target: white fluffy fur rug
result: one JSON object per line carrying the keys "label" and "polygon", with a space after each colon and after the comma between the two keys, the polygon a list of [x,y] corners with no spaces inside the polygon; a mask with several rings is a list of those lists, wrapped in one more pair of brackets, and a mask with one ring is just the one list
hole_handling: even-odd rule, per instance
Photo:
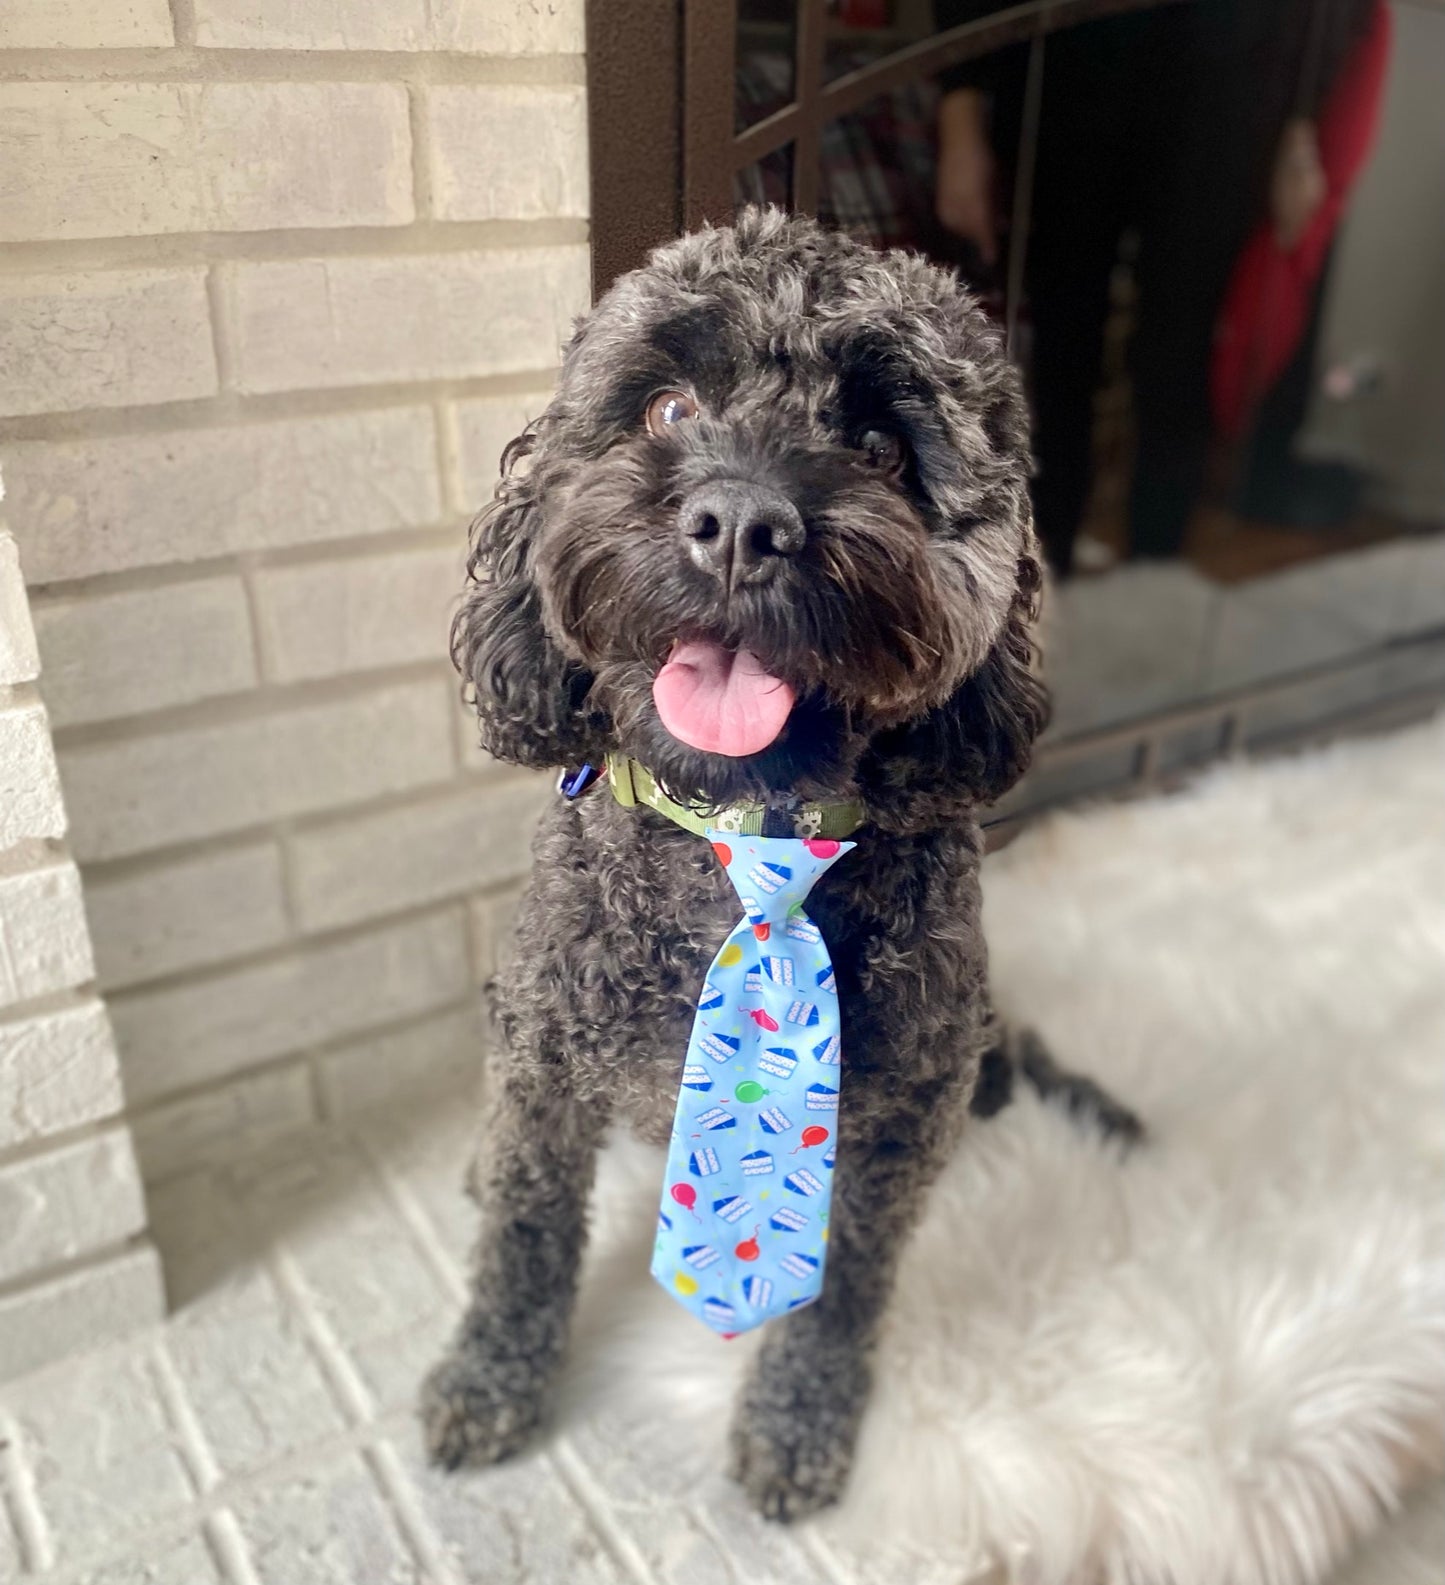
{"label": "white fluffy fur rug", "polygon": [[[1061,1061],[1096,1075],[1147,1118],[1154,1140],[1123,1163],[1030,1095],[974,1133],[941,1182],[904,1260],[848,1503],[819,1527],[825,1542],[891,1585],[965,1581],[990,1572],[1031,1585],[1285,1585],[1320,1580],[1442,1461],[1445,1363],[1445,719],[1394,737],[1354,741],[1290,761],[1223,769],[1175,797],[1054,817],[990,862],[986,891],[995,980],[1003,1008],[1040,1029]],[[660,1158],[627,1145],[613,1150],[604,1170],[573,1392],[596,1408],[625,1403],[671,1445],[693,1433],[719,1464],[727,1406],[754,1340],[712,1340],[643,1278]],[[1427,1512],[1352,1568],[1354,1585],[1445,1579],[1439,1520]]]}

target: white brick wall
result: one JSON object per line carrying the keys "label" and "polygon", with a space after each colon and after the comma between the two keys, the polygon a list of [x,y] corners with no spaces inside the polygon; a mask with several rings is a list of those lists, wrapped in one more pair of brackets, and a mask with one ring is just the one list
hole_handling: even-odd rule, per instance
{"label": "white brick wall", "polygon": [[211,974],[173,986],[117,993],[110,1003],[131,1102],[139,1106],[173,1089],[192,1087],[375,1026],[438,1009],[462,999],[470,980],[460,910],[447,910],[254,965]]}
{"label": "white brick wall", "polygon": [[53,444],[18,442],[4,448],[9,509],[33,584],[141,567],[197,561],[254,551],[388,533],[436,522],[441,513],[434,414],[423,406],[169,433]]}
{"label": "white brick wall", "polygon": [[585,248],[499,249],[482,253],[322,258],[237,265],[234,282],[237,386],[247,393],[491,375],[536,369],[552,361],[587,302],[588,260]]}
{"label": "white brick wall", "polygon": [[583,0],[424,0],[393,0],[382,6],[372,0],[195,0],[197,40],[202,46],[252,49],[466,51],[487,55],[580,54],[583,48]]}
{"label": "white brick wall", "polygon": [[45,698],[56,726],[110,719],[243,690],[256,684],[257,676],[245,588],[237,576],[191,580],[150,588],[57,599],[36,605],[35,620],[46,654]]}
{"label": "white brick wall", "polygon": [[19,1003],[35,1000],[90,980],[95,972],[81,895],[79,872],[71,862],[42,859],[38,864],[22,851],[16,858],[26,866],[17,873],[0,875],[0,1014]]}
{"label": "white brick wall", "polygon": [[[0,276],[0,390],[6,415],[15,415],[168,402],[213,395],[219,389],[203,269],[125,270],[68,274],[51,270],[37,275]],[[27,514],[12,502],[8,511],[18,539],[27,533]],[[23,159],[10,165],[11,178],[34,169]]]}
{"label": "white brick wall", "polygon": [[[454,1086],[474,1071],[481,1035],[473,985],[496,917],[516,890],[543,783],[500,772],[480,755],[445,654],[471,514],[491,495],[501,446],[545,405],[561,349],[589,298],[582,0],[184,0],[8,0],[0,15],[0,459],[35,622],[0,647],[0,848],[29,842],[27,865],[0,866],[0,891],[26,892],[30,929],[0,985],[35,987],[78,973],[74,874],[43,846],[59,835],[57,764],[139,1152],[148,1175],[165,1177],[314,1119],[384,1102],[400,1089]],[[111,1027],[92,994],[66,987],[1,1024],[0,1149],[30,1150],[50,1130],[84,1138],[114,1107],[77,1098],[105,1070]],[[0,613],[14,584],[0,540]],[[15,1077],[55,1068],[43,1091]]]}
{"label": "white brick wall", "polygon": [[18,549],[14,540],[8,533],[0,532],[0,688],[7,688],[19,683],[31,681],[37,676],[39,663],[33,627],[19,566]]}
{"label": "white brick wall", "polygon": [[166,0],[8,0],[0,14],[0,49],[27,49],[167,46],[173,42],[171,16]]}
{"label": "white brick wall", "polygon": [[433,148],[433,199],[438,216],[452,220],[482,220],[586,215],[588,211],[585,100],[580,88],[481,87],[452,85],[432,87],[427,93],[427,110]]}
{"label": "white brick wall", "polygon": [[48,721],[41,704],[22,696],[7,703],[4,690],[0,690],[0,852],[29,839],[57,837],[65,830],[60,791]]}
{"label": "white brick wall", "polygon": [[11,1017],[0,1023],[0,1151],[114,1115],[121,1110],[122,1096],[110,1027],[103,1005],[95,997],[88,997],[29,1016]]}
{"label": "white brick wall", "polygon": [[0,1338],[5,1339],[4,1366],[6,1374],[20,1375],[48,1361],[93,1346],[97,1339],[135,1330],[158,1319],[161,1272],[156,1250],[148,1243],[41,1284],[26,1286],[0,1297]]}
{"label": "white brick wall", "polygon": [[15,541],[0,524],[0,1290],[0,1379],[57,1354],[79,1339],[73,1326],[55,1319],[61,1264],[86,1263],[66,1284],[90,1324],[84,1342],[112,1336],[124,1325],[157,1318],[163,1301],[152,1251],[139,1243],[112,1313],[86,1307],[117,1249],[144,1233],[145,1209],[129,1126],[118,1116],[122,1103],[117,1057],[104,1007],[90,989],[95,969],[77,870],[61,843],[66,824],[45,709],[34,697],[37,652]]}
{"label": "white brick wall", "polygon": [[145,1226],[144,1202],[127,1129],[113,1127],[37,1156],[22,1158],[0,1167],[0,1282],[121,1242]]}
{"label": "white brick wall", "polygon": [[474,1088],[480,1075],[485,1035],[479,1002],[474,997],[464,1006],[423,1021],[409,1023],[404,1028],[352,1042],[322,1054],[318,1060],[320,1084],[330,1114],[339,1117],[361,1114],[396,1102],[414,1103],[420,1095]]}
{"label": "white brick wall", "polygon": [[[398,225],[412,219],[407,96],[401,85],[266,83],[24,83],[0,84],[0,174],[0,218],[0,240],[76,239],[196,231],[245,231],[347,225]],[[31,178],[36,167],[46,173],[43,182]]]}
{"label": "white brick wall", "polygon": [[149,1107],[134,1119],[135,1146],[144,1177],[151,1180],[164,1179],[249,1155],[279,1135],[299,1129],[315,1121],[312,1077],[305,1064],[299,1061],[239,1077],[220,1086],[201,1090]]}
{"label": "white brick wall", "polygon": [[377,688],[347,698],[294,705],[235,720],[102,740],[62,750],[66,793],[75,823],[74,845],[81,859],[108,859],[145,852],[446,780],[455,769],[447,734],[452,711],[446,684],[438,678]]}
{"label": "white brick wall", "polygon": [[507,444],[545,409],[549,393],[537,392],[524,395],[481,398],[456,404],[456,422],[460,455],[461,488],[466,501],[480,504],[489,500],[499,477],[500,458]]}
{"label": "white brick wall", "polygon": [[270,839],[204,851],[171,861],[163,860],[136,868],[97,874],[87,889],[86,903],[95,938],[101,987],[108,990],[226,961],[283,944],[289,933],[280,850]]}
{"label": "white brick wall", "polygon": [[553,793],[541,778],[530,776],[496,785],[485,779],[475,788],[447,794],[401,809],[329,821],[297,832],[291,840],[293,886],[298,917],[306,929],[327,929],[352,924],[393,908],[415,906],[517,880],[528,867],[531,836],[542,801]]}
{"label": "white brick wall", "polygon": [[463,582],[465,553],[454,537],[451,543],[346,559],[333,558],[266,568],[255,579],[257,620],[268,677],[278,682],[291,682],[435,659],[446,651],[449,626]]}

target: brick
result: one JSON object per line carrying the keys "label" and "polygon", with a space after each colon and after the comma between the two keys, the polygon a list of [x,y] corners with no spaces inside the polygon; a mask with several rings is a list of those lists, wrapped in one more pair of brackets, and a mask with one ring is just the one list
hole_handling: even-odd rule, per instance
{"label": "brick", "polygon": [[8,0],[0,16],[0,49],[103,48],[129,48],[167,46],[173,43],[172,21],[166,0]]}
{"label": "brick", "polygon": [[384,6],[363,0],[196,0],[197,41],[201,46],[252,49],[450,51],[505,55],[580,54],[584,48],[582,0],[541,0],[535,4],[498,4],[496,0],[400,0]]}
{"label": "brick", "polygon": [[588,249],[580,246],[394,257],[346,257],[240,264],[235,267],[236,377],[240,389],[251,392],[488,375],[554,367],[574,319],[588,305]]}
{"label": "brick", "polygon": [[0,1024],[0,1150],[119,1113],[123,1102],[115,1049],[105,1008],[97,999],[90,998],[78,1004]]}
{"label": "brick", "polygon": [[[434,207],[438,218],[460,221],[557,217],[585,218],[589,211],[585,97],[582,87],[558,87],[454,85],[431,87],[427,93],[427,123],[432,146]],[[506,159],[504,151],[526,149],[526,159]]]}
{"label": "brick", "polygon": [[94,977],[94,966],[82,899],[79,874],[72,862],[54,863],[8,875],[0,874],[0,1009],[76,986]]}
{"label": "brick", "polygon": [[36,583],[398,530],[436,522],[441,514],[433,417],[428,408],[412,407],[171,433],[58,443],[19,442],[6,447],[6,477],[29,578]]}
{"label": "brick", "polygon": [[[281,1214],[279,1234],[305,1287],[308,1303],[316,1308],[344,1352],[404,1335],[414,1324],[441,1309],[455,1317],[451,1295],[434,1274],[405,1221],[349,1141],[319,1137],[305,1141],[304,1152],[294,1157],[280,1176],[282,1195],[261,1175],[254,1175],[259,1194],[247,1202],[251,1215],[265,1218],[262,1196]],[[368,1252],[364,1262],[353,1258],[359,1248]]]}
{"label": "brick", "polygon": [[[661,1440],[633,1414],[611,1410],[590,1418],[570,1437],[577,1454],[590,1469],[613,1523],[636,1544],[650,1576],[665,1585],[703,1579],[767,1580],[770,1585],[817,1585],[818,1565],[794,1537],[755,1513],[738,1487],[725,1476],[715,1450],[704,1438]],[[706,1514],[706,1524],[698,1523],[697,1514]]]}
{"label": "brick", "polygon": [[22,1565],[18,1541],[4,1512],[0,1508],[0,1579],[11,1583],[20,1580],[22,1576]]}
{"label": "brick", "polygon": [[394,1110],[387,1116],[361,1120],[355,1126],[390,1177],[401,1185],[435,1232],[459,1281],[463,1281],[477,1234],[476,1206],[462,1190],[478,1148],[478,1126],[485,1109],[477,1104],[462,1105],[454,1098],[450,1105]]}
{"label": "brick", "polygon": [[167,1292],[175,1319],[209,1296],[217,1303],[222,1302],[221,1290],[250,1281],[264,1262],[248,1227],[243,1210],[222,1173],[207,1166],[146,1185],[151,1237],[164,1253]]}
{"label": "brick", "polygon": [[254,1269],[241,1272],[179,1314],[167,1332],[166,1347],[223,1477],[257,1469],[298,1448],[340,1434],[346,1427],[297,1321],[268,1277]]}
{"label": "brick", "polygon": [[267,963],[216,974],[186,985],[116,994],[111,1005],[128,1097],[133,1105],[234,1074],[268,1060],[459,1001],[468,983],[464,935],[458,911],[450,910]]}
{"label": "brick", "polygon": [[499,5],[493,0],[436,0],[433,38],[437,49],[500,55],[557,54],[581,54],[585,47],[583,12],[584,0],[536,0],[535,4]]}
{"label": "brick", "polygon": [[195,0],[196,42],[203,47],[253,49],[420,51],[432,47],[428,0],[393,0],[381,7],[372,0]]}
{"label": "brick", "polygon": [[290,682],[431,659],[446,661],[449,625],[463,583],[464,553],[459,537],[455,547],[415,550],[261,569],[254,577],[258,623],[268,676],[276,681]]}
{"label": "brick", "polygon": [[245,690],[257,681],[245,590],[238,577],[197,580],[139,590],[37,602],[35,619],[44,665],[43,695],[56,727],[109,719]]}
{"label": "brick", "polygon": [[485,1037],[484,1020],[476,998],[461,1007],[435,1017],[410,1023],[402,1029],[372,1036],[317,1056],[316,1063],[323,1102],[329,1117],[346,1117],[469,1091],[479,1082]]}
{"label": "brick", "polygon": [[356,1580],[385,1581],[387,1585],[419,1585],[424,1577],[421,1565],[409,1555],[391,1513],[358,1454],[350,1453],[332,1463],[319,1462],[238,1498],[234,1507],[260,1585],[355,1585]]}
{"label": "brick", "polygon": [[220,1574],[203,1538],[197,1533],[177,1539],[147,1542],[141,1555],[125,1558],[86,1574],[85,1585],[227,1585]]}
{"label": "brick", "polygon": [[[409,1417],[415,1414],[419,1384],[446,1351],[456,1332],[457,1311],[454,1303],[411,1322],[402,1332],[356,1343],[348,1350],[351,1364],[379,1414],[401,1411]],[[452,1187],[459,1197],[460,1180]],[[571,1576],[553,1576],[567,1580],[571,1584]]]}
{"label": "brick", "polygon": [[0,688],[35,679],[39,668],[38,654],[15,540],[0,529]]}
{"label": "brick", "polygon": [[272,842],[255,842],[117,875],[87,877],[86,902],[102,988],[111,989],[218,962],[279,944],[288,935],[279,852]]}
{"label": "brick", "polygon": [[[11,415],[176,401],[213,395],[218,387],[203,269],[136,270],[0,277],[0,414]],[[33,569],[31,581],[44,581]]]}
{"label": "brick", "polygon": [[66,823],[48,721],[44,708],[37,703],[21,703],[7,708],[0,703],[0,852],[28,839],[60,837],[65,831]]}
{"label": "brick", "polygon": [[151,1185],[204,1167],[208,1169],[253,1154],[277,1139],[315,1122],[311,1080],[303,1064],[297,1063],[274,1068],[131,1115],[131,1125],[142,1177]]}
{"label": "brick", "polygon": [[[424,1511],[468,1585],[529,1585],[533,1581],[567,1581],[569,1585],[621,1585],[625,1577],[585,1512],[551,1465],[534,1458],[512,1461],[489,1472],[486,1481],[456,1481],[430,1466],[422,1454],[417,1426],[408,1421],[401,1433],[405,1469],[419,1492]],[[654,1577],[667,1582],[746,1579],[770,1585],[781,1579],[766,1560],[759,1570],[746,1574],[730,1572],[725,1559],[697,1555],[704,1550],[695,1546],[687,1560],[696,1570],[658,1571]],[[680,1542],[691,1530],[683,1503],[673,1503],[666,1516],[664,1545]],[[823,1577],[815,1564],[812,1580]],[[785,1551],[786,1543],[779,1537],[778,1551]]]}
{"label": "brick", "polygon": [[114,1553],[125,1540],[141,1535],[158,1521],[185,1509],[195,1495],[178,1441],[170,1426],[157,1388],[148,1349],[113,1345],[17,1384],[7,1395],[16,1426],[19,1452],[30,1467],[35,1497],[50,1527],[61,1567],[98,1552]]}
{"label": "brick", "polygon": [[317,930],[337,927],[504,882],[524,874],[529,864],[531,835],[545,799],[552,796],[543,778],[488,784],[402,808],[338,820],[297,833],[292,842],[293,895],[302,928]]}
{"label": "brick", "polygon": [[479,984],[489,980],[497,971],[499,964],[510,952],[514,937],[516,916],[520,904],[521,889],[507,889],[499,895],[474,898],[470,904],[474,950],[474,971]]}
{"label": "brick", "polygon": [[462,401],[455,404],[459,449],[460,486],[464,502],[470,510],[478,510],[491,499],[500,477],[500,459],[507,444],[522,431],[527,423],[541,414],[550,399],[550,390],[518,396],[489,397]]}
{"label": "brick", "polygon": [[39,1156],[26,1157],[0,1168],[0,1282],[119,1242],[145,1226],[145,1208],[128,1129],[116,1127]]}
{"label": "brick", "polygon": [[459,693],[456,709],[453,714],[458,746],[459,761],[464,771],[485,773],[494,769],[497,763],[482,746],[479,739],[479,728],[474,709]]}
{"label": "brick", "polygon": [[378,689],[341,700],[287,708],[268,715],[71,748],[64,754],[64,777],[73,823],[73,846],[82,860],[118,857],[445,780],[452,772],[450,697],[442,682],[426,680]]}
{"label": "brick", "polygon": [[[109,1339],[118,1338],[160,1320],[165,1310],[159,1258],[149,1244],[73,1273],[0,1297],[0,1375],[19,1376],[80,1350],[94,1350]],[[85,1401],[71,1398],[73,1377],[65,1394],[55,1394],[66,1402]]]}
{"label": "brick", "polygon": [[[165,1296],[160,1279],[160,1261],[151,1246],[145,1245],[66,1275],[0,1296],[0,1379],[23,1375],[82,1350],[95,1350],[110,1338],[119,1338],[160,1320],[165,1312]],[[79,1377],[68,1377],[67,1393],[50,1393],[56,1401],[70,1401],[70,1393],[79,1388]],[[9,1407],[16,1407],[12,1393],[6,1392]],[[91,1356],[105,1361],[105,1354]]]}
{"label": "brick", "polygon": [[12,83],[0,85],[0,240],[51,240],[189,232],[405,224],[414,216],[410,185],[410,144],[406,90],[397,84],[299,83]]}

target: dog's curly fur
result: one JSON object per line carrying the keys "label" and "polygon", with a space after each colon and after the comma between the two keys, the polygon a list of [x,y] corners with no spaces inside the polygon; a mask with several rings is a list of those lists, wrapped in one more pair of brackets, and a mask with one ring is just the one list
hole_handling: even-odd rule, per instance
{"label": "dog's curly fur", "polygon": [[[648,765],[675,794],[714,805],[780,793],[863,798],[869,815],[856,855],[827,874],[808,904],[831,946],[845,1019],[846,1073],[826,1281],[818,1303],[770,1325],[731,1433],[735,1471],[762,1512],[791,1519],[838,1498],[868,1389],[870,1351],[899,1254],[929,1182],[961,1132],[984,1057],[996,1068],[980,1113],[996,1106],[1000,1076],[979,915],[980,809],[1020,777],[1045,718],[1045,694],[1029,663],[1041,564],[1031,523],[1026,406],[996,334],[953,276],[912,255],[881,255],[807,221],[758,210],[659,250],[647,267],[621,279],[576,330],[552,404],[508,449],[497,499],[476,527],[469,592],[454,629],[454,656],[473,695],[486,748],[528,767],[581,763],[618,748]],[[621,1118],[658,1142],[667,1139],[698,985],[736,916],[736,899],[707,845],[648,809],[625,810],[603,793],[549,808],[519,926],[529,946],[503,974],[495,996],[504,1049],[472,1188],[485,1213],[472,1299],[453,1349],[428,1380],[423,1408],[432,1456],[446,1466],[487,1463],[515,1451],[536,1427],[566,1340],[596,1149],[606,1122]],[[755,652],[799,700],[780,741],[748,759],[691,750],[665,732],[652,704],[652,681],[675,641],[696,636]],[[687,555],[677,520],[689,492],[731,480],[765,484],[797,506],[807,539],[767,583],[728,593]],[[672,387],[695,394],[700,414],[656,437],[642,423],[650,396]],[[859,438],[876,429],[903,440],[907,464],[897,474],[875,466]]]}

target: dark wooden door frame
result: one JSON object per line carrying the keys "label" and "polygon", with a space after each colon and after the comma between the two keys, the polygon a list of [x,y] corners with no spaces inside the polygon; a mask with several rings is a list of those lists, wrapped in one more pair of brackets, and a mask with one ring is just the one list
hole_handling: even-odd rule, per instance
{"label": "dark wooden door frame", "polygon": [[[587,94],[592,223],[592,281],[594,301],[617,275],[642,265],[651,249],[682,232],[683,0],[588,0],[586,7]],[[716,9],[732,18],[731,0],[716,0]]]}

